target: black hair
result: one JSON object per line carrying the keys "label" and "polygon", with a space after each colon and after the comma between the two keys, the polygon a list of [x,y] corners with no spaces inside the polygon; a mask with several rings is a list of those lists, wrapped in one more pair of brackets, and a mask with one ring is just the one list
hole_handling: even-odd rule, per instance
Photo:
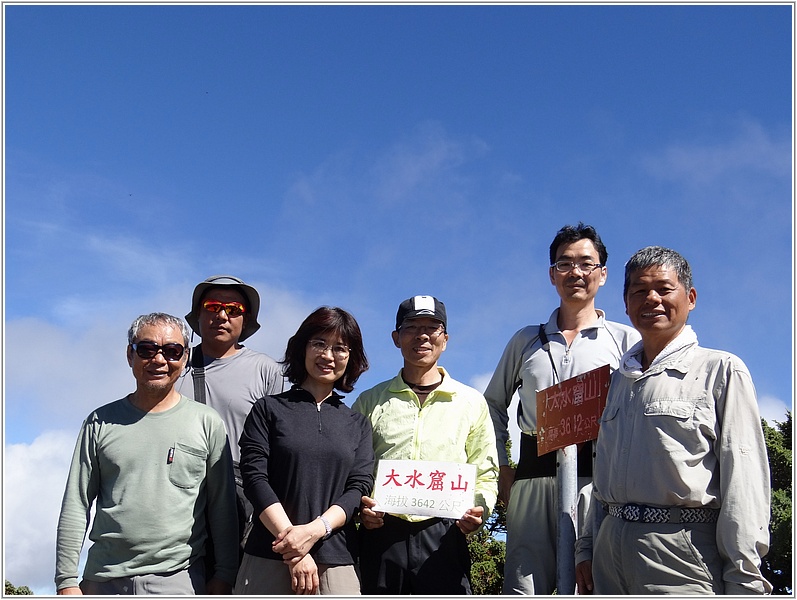
{"label": "black hair", "polygon": [[566,225],[559,230],[550,246],[549,253],[551,266],[557,261],[557,251],[561,245],[574,243],[582,239],[588,239],[592,242],[598,252],[600,264],[605,266],[608,259],[608,252],[600,237],[594,227],[579,222],[577,226]]}
{"label": "black hair", "polygon": [[289,339],[282,364],[284,374],[292,384],[301,384],[308,376],[305,366],[305,360],[308,342],[316,335],[330,333],[339,336],[350,349],[348,363],[344,374],[335,382],[334,387],[344,392],[351,392],[360,375],[368,369],[369,365],[364,349],[360,328],[353,316],[341,308],[322,306],[309,315],[303,322],[295,334]]}

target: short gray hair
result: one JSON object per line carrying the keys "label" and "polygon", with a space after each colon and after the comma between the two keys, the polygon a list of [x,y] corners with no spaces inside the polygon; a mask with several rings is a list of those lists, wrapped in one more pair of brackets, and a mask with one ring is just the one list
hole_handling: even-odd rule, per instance
{"label": "short gray hair", "polygon": [[688,292],[693,286],[692,272],[689,264],[683,256],[674,250],[658,246],[648,246],[637,251],[628,261],[625,266],[625,273],[623,295],[625,299],[629,287],[631,275],[636,271],[646,269],[653,266],[664,266],[672,268],[676,273],[679,281]]}
{"label": "short gray hair", "polygon": [[128,343],[131,344],[136,340],[142,328],[153,325],[160,324],[165,324],[180,330],[184,341],[183,346],[189,348],[190,331],[184,320],[178,317],[168,314],[160,312],[154,312],[137,317],[131,325],[128,331]]}

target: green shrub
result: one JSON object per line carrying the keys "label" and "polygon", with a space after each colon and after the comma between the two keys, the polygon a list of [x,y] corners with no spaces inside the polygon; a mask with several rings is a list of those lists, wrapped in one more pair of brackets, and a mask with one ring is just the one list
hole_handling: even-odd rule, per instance
{"label": "green shrub", "polygon": [[762,562],[762,573],[773,584],[773,594],[791,595],[793,586],[792,581],[792,415],[789,411],[784,422],[775,422],[775,427],[771,427],[762,418],[762,424],[767,448],[771,478],[770,550]]}

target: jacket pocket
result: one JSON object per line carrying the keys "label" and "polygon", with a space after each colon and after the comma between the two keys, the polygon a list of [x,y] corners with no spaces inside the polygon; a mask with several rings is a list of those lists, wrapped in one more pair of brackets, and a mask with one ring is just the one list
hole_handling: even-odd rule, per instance
{"label": "jacket pocket", "polygon": [[600,419],[600,423],[611,421],[616,418],[620,408],[619,403],[615,403],[607,405],[604,409]]}
{"label": "jacket pocket", "polygon": [[700,397],[686,398],[654,398],[647,401],[644,406],[644,416],[669,416],[681,420],[687,420],[693,418],[697,404],[701,399]]}

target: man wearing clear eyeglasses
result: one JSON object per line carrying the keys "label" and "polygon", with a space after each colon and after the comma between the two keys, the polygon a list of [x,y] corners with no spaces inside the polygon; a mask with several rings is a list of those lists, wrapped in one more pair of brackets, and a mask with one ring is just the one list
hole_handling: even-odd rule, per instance
{"label": "man wearing clear eyeglasses", "polygon": [[[145,594],[182,595],[231,593],[237,569],[236,505],[230,448],[222,420],[214,410],[193,402],[176,391],[175,384],[186,364],[189,329],[181,319],[161,312],[137,317],[128,331],[127,359],[137,384],[135,392],[95,410],[84,421],[73,455],[57,529],[55,582],[58,595],[122,595]],[[78,563],[93,504],[96,510],[89,537],[94,543],[89,549],[82,580],[78,584]],[[207,573],[203,557],[207,535],[214,538],[214,570]]]}
{"label": "man wearing clear eyeglasses", "polygon": [[[495,431],[500,464],[499,499],[507,508],[507,544],[503,594],[551,595],[556,587],[557,521],[556,453],[537,456],[536,395],[538,391],[606,364],[613,370],[617,368],[621,355],[639,339],[639,335],[632,327],[607,320],[604,312],[595,307],[595,296],[606,281],[608,252],[594,227],[580,223],[576,226],[565,225],[558,231],[549,249],[550,263],[549,278],[561,301],[545,323],[523,327],[510,339],[485,391]],[[583,522],[588,508],[592,466],[591,447],[589,442],[582,447],[578,457],[579,523]],[[508,409],[516,390],[519,395],[517,420],[520,430],[520,456],[517,469],[510,468],[506,448],[508,437]],[[572,594],[576,590],[557,590],[561,594]]]}
{"label": "man wearing clear eyeglasses", "polygon": [[234,466],[238,497],[239,529],[242,557],[246,534],[251,526],[252,507],[244,495],[239,471],[240,449],[238,444],[245,420],[257,399],[280,393],[283,389],[283,378],[278,364],[269,356],[246,347],[241,343],[260,329],[258,318],[260,299],[257,290],[239,278],[228,275],[215,275],[195,286],[192,297],[192,310],[184,317],[195,333],[201,337],[201,343],[193,348],[189,368],[178,383],[177,389],[186,396],[215,409],[221,415],[228,433]]}
{"label": "man wearing clear eyeglasses", "polygon": [[438,361],[448,342],[446,307],[442,302],[431,296],[415,296],[399,304],[392,340],[403,356],[403,367],[397,376],[362,393],[351,407],[367,416],[372,424],[375,460],[406,460],[447,461],[476,465],[475,506],[470,508],[458,519],[405,515],[395,515],[374,511],[375,501],[367,496],[362,497],[360,539],[360,569],[363,594],[401,594],[440,595],[470,594],[470,562],[466,535],[475,532],[490,515],[497,496],[497,458],[493,431],[484,397],[476,390],[453,379]]}

